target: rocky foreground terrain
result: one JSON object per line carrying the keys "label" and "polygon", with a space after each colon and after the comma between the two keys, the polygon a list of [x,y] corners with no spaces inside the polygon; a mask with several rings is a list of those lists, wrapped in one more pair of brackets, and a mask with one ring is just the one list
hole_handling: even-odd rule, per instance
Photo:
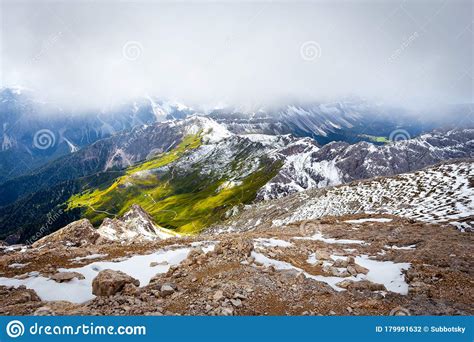
{"label": "rocky foreground terrain", "polygon": [[5,315],[405,315],[474,315],[474,289],[473,234],[459,230],[448,224],[430,224],[390,215],[359,214],[290,223],[277,227],[258,226],[251,230],[233,233],[215,233],[151,240],[111,240],[110,229],[107,236],[98,232],[85,220],[78,221],[59,231],[38,241],[32,246],[3,246],[0,250],[0,314]]}

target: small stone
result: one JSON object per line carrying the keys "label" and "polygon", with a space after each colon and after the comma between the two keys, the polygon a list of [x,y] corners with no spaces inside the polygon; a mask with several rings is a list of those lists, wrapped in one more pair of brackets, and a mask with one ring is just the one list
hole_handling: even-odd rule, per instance
{"label": "small stone", "polygon": [[234,294],[234,298],[237,299],[242,299],[240,300],[245,299],[247,298],[247,296],[237,292]]}
{"label": "small stone", "polygon": [[36,316],[55,316],[55,312],[49,307],[48,306],[45,306],[41,307],[36,310],[35,311],[33,315]]}
{"label": "small stone", "polygon": [[68,282],[75,278],[81,280],[86,278],[81,274],[77,272],[60,272],[51,276],[50,279],[51,279],[59,283]]}
{"label": "small stone", "polygon": [[226,307],[221,309],[221,314],[224,316],[229,316],[233,315],[233,309],[230,307]]}
{"label": "small stone", "polygon": [[323,250],[319,250],[315,252],[315,255],[316,259],[328,260],[331,259],[329,253]]}
{"label": "small stone", "polygon": [[213,300],[216,301],[220,301],[223,297],[224,299],[223,291],[221,290],[219,290],[215,292],[213,296]]}
{"label": "small stone", "polygon": [[338,259],[334,261],[333,266],[339,268],[344,268],[348,266],[348,264],[347,260],[342,259]]}
{"label": "small stone", "polygon": [[27,279],[29,277],[28,273],[26,273],[19,275],[13,277],[16,279],[21,279],[19,280]]}
{"label": "small stone", "polygon": [[239,299],[232,299],[230,300],[232,304],[232,305],[236,307],[240,307],[242,305],[242,301]]}
{"label": "small stone", "polygon": [[348,267],[347,265],[347,271],[352,275],[357,275],[358,272],[357,271],[354,266],[349,265]]}
{"label": "small stone", "polygon": [[336,286],[346,289],[350,287],[354,282],[350,280],[344,280],[336,284]]}
{"label": "small stone", "polygon": [[168,265],[168,262],[166,261],[157,262],[153,261],[155,262],[150,262],[150,267],[154,267],[162,265]]}
{"label": "small stone", "polygon": [[357,264],[354,264],[354,269],[355,269],[357,273],[366,274],[370,271],[366,268]]}
{"label": "small stone", "polygon": [[173,284],[167,283],[163,285],[162,285],[160,290],[160,294],[164,297],[173,294],[176,290],[176,286],[173,286]]}

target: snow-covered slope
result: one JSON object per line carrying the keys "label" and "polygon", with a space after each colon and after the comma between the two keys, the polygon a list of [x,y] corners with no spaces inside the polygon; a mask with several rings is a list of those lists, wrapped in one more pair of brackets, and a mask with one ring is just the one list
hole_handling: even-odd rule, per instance
{"label": "snow-covered slope", "polygon": [[472,230],[474,226],[474,160],[443,164],[418,171],[390,177],[381,177],[369,180],[354,182],[344,185],[322,189],[315,189],[298,193],[285,198],[260,203],[249,207],[225,225],[231,230],[250,229],[260,225],[281,226],[290,223],[329,216],[338,216],[350,214],[374,213],[381,214],[391,214],[431,223],[450,224],[462,230]]}
{"label": "snow-covered slope", "polygon": [[[340,215],[352,213],[362,213],[371,212],[388,213],[427,222],[449,223],[461,228],[474,227],[474,221],[474,166],[472,162],[467,162],[456,164],[447,164],[409,174],[404,174],[391,178],[382,178],[328,189],[325,195],[309,200],[288,218],[277,222],[282,223],[292,222],[329,215]],[[470,216],[470,220],[464,220]]]}
{"label": "snow-covered slope", "polygon": [[354,180],[365,179],[378,176],[388,176],[412,171],[447,160],[453,159],[472,158],[474,154],[474,129],[465,129],[430,133],[410,140],[395,142],[380,146],[366,142],[362,142],[352,145],[340,142],[330,143],[320,148],[309,148],[297,154],[291,153],[285,155],[285,164],[277,175],[260,190],[258,197],[262,199],[278,198],[307,189],[343,184]]}

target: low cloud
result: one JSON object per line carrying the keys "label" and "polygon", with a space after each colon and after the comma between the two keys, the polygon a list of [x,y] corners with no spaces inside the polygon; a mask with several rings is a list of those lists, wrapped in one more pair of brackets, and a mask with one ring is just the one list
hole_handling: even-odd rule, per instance
{"label": "low cloud", "polygon": [[88,1],[52,2],[7,0],[2,2],[1,59],[1,81],[4,86],[19,85],[31,88],[45,97],[64,106],[98,108],[146,95],[162,97],[197,105],[212,105],[223,103],[247,107],[269,106],[291,101],[321,101],[353,95],[384,100],[399,105],[473,102],[472,3],[468,1],[399,1],[373,2],[321,1],[300,3],[244,2],[188,2],[180,3],[141,1],[132,2]]}

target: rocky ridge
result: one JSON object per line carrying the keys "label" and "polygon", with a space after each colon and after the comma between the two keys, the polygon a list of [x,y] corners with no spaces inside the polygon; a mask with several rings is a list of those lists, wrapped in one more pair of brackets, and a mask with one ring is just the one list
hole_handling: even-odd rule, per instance
{"label": "rocky ridge", "polygon": [[[194,236],[123,245],[115,242],[99,245],[69,246],[59,243],[52,244],[47,248],[29,247],[21,251],[14,247],[1,248],[0,265],[1,313],[7,315],[33,314],[38,315],[250,315],[395,315],[399,314],[426,315],[472,315],[472,250],[473,236],[455,229],[407,220],[393,216],[369,214],[309,221],[268,229],[262,227],[246,232]],[[58,283],[53,279],[58,270],[76,272],[79,266],[86,279]],[[79,291],[72,301],[65,301],[60,291],[54,291],[55,299],[44,299],[51,292],[52,284],[68,291]],[[83,291],[87,291],[90,299],[77,301]],[[37,286],[42,282],[49,286],[49,292]],[[12,268],[13,264],[24,266]]]}
{"label": "rocky ridge", "polygon": [[414,172],[388,177],[380,177],[322,189],[316,189],[294,194],[284,198],[261,202],[254,205],[239,208],[234,211],[235,215],[223,224],[218,224],[208,229],[213,232],[252,230],[260,226],[267,227],[276,227],[304,220],[317,219],[328,216],[336,216],[367,213],[390,214],[430,223],[448,224],[454,226],[463,231],[472,231],[474,227],[474,165],[472,159],[453,163],[448,162]]}
{"label": "rocky ridge", "polygon": [[124,244],[165,239],[179,235],[174,232],[155,225],[152,219],[139,205],[133,204],[130,210],[121,217],[112,219],[105,219],[99,228],[95,229],[87,219],[76,221],[61,229],[40,239],[33,244],[33,247],[41,247],[58,244],[62,244],[68,246],[84,247],[90,245],[98,245],[115,241]]}

